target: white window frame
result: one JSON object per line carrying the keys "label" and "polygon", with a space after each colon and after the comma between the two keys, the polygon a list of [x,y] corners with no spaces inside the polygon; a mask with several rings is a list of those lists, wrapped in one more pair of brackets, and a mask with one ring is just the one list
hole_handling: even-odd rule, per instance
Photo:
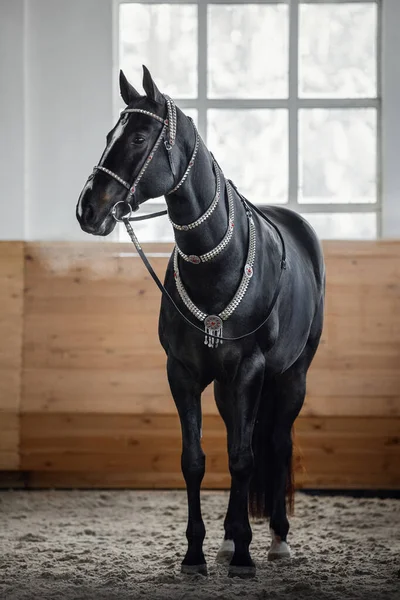
{"label": "white window frame", "polygon": [[400,0],[381,0],[382,4],[381,13],[381,39],[380,80],[382,104],[381,113],[381,193],[382,197],[381,210],[381,234],[383,238],[400,238],[400,161],[399,157],[400,133],[400,38],[398,28],[400,21]]}
{"label": "white window frame", "polygon": [[[382,40],[382,32],[384,28],[397,40],[396,22],[391,14],[397,13],[400,19],[399,0],[247,0],[175,0],[114,0],[113,80],[117,82],[117,75],[119,71],[119,8],[121,4],[189,4],[198,6],[198,60],[197,64],[198,76],[197,98],[191,99],[175,97],[176,102],[182,110],[191,108],[198,110],[198,128],[203,139],[207,145],[207,110],[215,108],[242,109],[288,109],[288,202],[276,204],[304,214],[311,213],[376,213],[377,239],[390,227],[393,210],[397,217],[397,232],[400,236],[400,171],[399,162],[392,165],[392,177],[396,180],[392,185],[385,182],[382,160],[387,144],[382,138],[383,132],[391,138],[390,146],[392,150],[394,145],[387,116],[384,125],[382,111],[382,82],[385,76],[390,78],[390,82],[400,98],[400,81],[393,82],[386,71],[382,72],[382,59],[391,60],[391,70],[398,68],[398,60],[399,52],[393,54],[394,39],[385,45]],[[289,6],[289,34],[288,97],[272,99],[217,99],[207,98],[207,35],[208,31],[207,20],[208,5],[217,4],[273,4],[285,4]],[[298,81],[299,43],[299,9],[302,2],[309,4],[348,4],[366,3],[377,4],[377,96],[372,98],[299,98]],[[302,203],[298,202],[299,190],[299,111],[305,108],[375,108],[377,113],[376,168],[376,203]],[[382,218],[382,191],[387,191],[393,195],[389,213]],[[119,94],[114,85],[114,115],[116,119],[119,114]],[[159,210],[161,204],[150,201],[146,203],[146,211]],[[390,104],[392,115],[395,111],[400,111],[400,103],[395,104],[392,100]],[[400,115],[396,114],[397,124],[400,130]],[[400,145],[400,135],[396,145]],[[396,41],[398,50],[400,43]]]}

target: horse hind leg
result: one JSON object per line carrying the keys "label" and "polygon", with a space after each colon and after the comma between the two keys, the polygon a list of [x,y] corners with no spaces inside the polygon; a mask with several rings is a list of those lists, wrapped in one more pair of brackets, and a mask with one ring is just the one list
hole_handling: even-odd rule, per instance
{"label": "horse hind leg", "polygon": [[270,509],[270,529],[272,540],[267,559],[272,560],[290,557],[290,549],[286,541],[289,530],[289,522],[287,516],[287,504],[291,510],[293,506],[294,482],[292,459],[292,431],[293,425],[303,405],[306,392],[306,380],[307,372],[317,348],[321,331],[316,319],[314,330],[301,356],[287,371],[275,378],[271,386],[271,392],[274,412],[272,426],[272,433],[270,441],[271,459],[272,491]]}
{"label": "horse hind leg", "polygon": [[255,462],[255,467],[253,477],[251,481],[249,499],[250,511],[253,517],[269,519],[270,529],[272,540],[268,554],[268,560],[290,557],[290,549],[286,541],[289,527],[286,511],[286,499],[287,495],[290,506],[293,492],[292,473],[292,427],[304,401],[305,391],[305,378],[299,365],[278,376],[266,381],[260,403],[253,439],[253,450]]}

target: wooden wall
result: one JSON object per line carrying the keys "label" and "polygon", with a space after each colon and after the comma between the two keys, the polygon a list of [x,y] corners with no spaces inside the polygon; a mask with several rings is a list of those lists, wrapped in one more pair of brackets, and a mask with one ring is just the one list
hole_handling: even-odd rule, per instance
{"label": "wooden wall", "polygon": [[[0,468],[19,469],[29,474],[28,484],[34,486],[89,486],[183,487],[180,471],[180,427],[166,381],[165,358],[157,337],[157,323],[160,294],[137,257],[120,256],[133,250],[127,244],[49,244],[27,243],[24,249],[24,307],[22,319],[22,245],[0,245],[1,261],[7,279],[7,268],[12,270],[9,285],[0,291],[1,306],[5,305],[0,326],[13,333],[0,336],[0,372],[5,374],[0,385],[1,416],[8,415],[0,427],[8,432],[0,443]],[[307,400],[296,427],[297,482],[300,486],[334,488],[400,488],[400,242],[329,242],[324,245],[328,272],[326,322],[321,346],[310,372]],[[220,488],[229,485],[224,429],[209,390],[204,397],[204,445],[207,456],[207,473],[204,486]],[[159,275],[164,274],[167,258],[151,258]],[[156,246],[156,252],[168,251],[171,246]],[[22,323],[23,327],[22,364],[21,359]]]}
{"label": "wooden wall", "polygon": [[20,463],[19,444],[20,422],[20,404],[22,336],[23,326],[23,244],[20,242],[0,243],[0,469],[17,469]]}

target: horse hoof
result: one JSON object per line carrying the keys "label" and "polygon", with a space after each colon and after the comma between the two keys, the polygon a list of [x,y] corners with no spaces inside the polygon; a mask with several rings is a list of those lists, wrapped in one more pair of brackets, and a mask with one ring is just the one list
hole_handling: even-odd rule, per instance
{"label": "horse hoof", "polygon": [[218,551],[216,558],[216,562],[222,564],[229,564],[233,556],[235,547],[233,540],[224,540],[221,545]]}
{"label": "horse hoof", "polygon": [[271,545],[270,549],[268,553],[268,561],[291,558],[290,548],[286,542],[282,541],[279,542],[274,540]]}
{"label": "horse hoof", "polygon": [[193,565],[182,564],[181,567],[181,573],[184,574],[193,575],[198,574],[202,575],[207,576],[207,564]]}
{"label": "horse hoof", "polygon": [[231,577],[239,577],[243,579],[249,579],[255,577],[256,573],[256,567],[254,566],[234,566],[234,565],[229,567],[228,576]]}

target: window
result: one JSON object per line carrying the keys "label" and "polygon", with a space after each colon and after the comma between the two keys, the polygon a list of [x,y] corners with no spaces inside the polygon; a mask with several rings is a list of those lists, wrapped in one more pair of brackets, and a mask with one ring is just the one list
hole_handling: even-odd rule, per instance
{"label": "window", "polygon": [[[137,88],[142,78],[141,63],[148,65],[160,89],[173,97],[179,106],[197,122],[200,133],[228,177],[232,178],[244,194],[256,204],[283,204],[303,214],[315,228],[321,238],[374,239],[379,233],[379,146],[380,114],[378,61],[380,9],[379,2],[371,0],[253,0],[248,2],[233,0],[172,0],[168,1],[135,0],[128,2],[117,1],[118,45],[118,63]],[[146,222],[137,228],[142,241],[165,241],[174,239],[172,230],[166,219]],[[163,198],[146,204],[146,209],[158,207]]]}

